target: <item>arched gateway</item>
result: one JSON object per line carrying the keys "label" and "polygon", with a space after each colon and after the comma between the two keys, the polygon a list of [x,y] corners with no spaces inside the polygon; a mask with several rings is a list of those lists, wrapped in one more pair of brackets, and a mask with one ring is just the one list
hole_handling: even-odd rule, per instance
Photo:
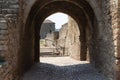
{"label": "arched gateway", "polygon": [[[90,54],[90,60],[91,64],[104,74],[110,79],[115,80],[119,80],[120,70],[120,64],[119,57],[120,59],[119,52],[119,37],[118,33],[119,29],[118,23],[119,19],[117,14],[118,12],[117,7],[118,9],[118,2],[115,0],[107,0],[103,1],[91,0],[31,0],[19,0],[19,2],[16,0],[16,4],[19,3],[18,6],[19,9],[16,14],[16,18],[14,21],[13,17],[9,19],[9,15],[7,17],[8,19],[4,18],[1,19],[5,19],[8,27],[9,34],[10,34],[8,38],[8,46],[9,46],[8,50],[6,54],[14,57],[5,56],[6,58],[6,62],[8,62],[8,65],[2,68],[0,71],[1,80],[4,80],[6,75],[2,75],[1,71],[5,71],[5,67],[10,71],[9,75],[9,79],[6,80],[11,80],[14,78],[19,78],[25,72],[35,63],[39,62],[39,40],[40,26],[44,20],[45,18],[54,13],[58,12],[62,12],[67,14],[73,18],[75,19],[78,24],[80,32],[81,49],[80,60],[85,60],[86,52],[86,46],[88,46]],[[8,66],[12,66],[10,67],[12,68],[8,69]],[[86,35],[87,32],[90,35]],[[3,22],[1,21],[0,25]],[[13,14],[12,12],[9,14]],[[7,13],[6,14],[3,15],[7,15]]]}

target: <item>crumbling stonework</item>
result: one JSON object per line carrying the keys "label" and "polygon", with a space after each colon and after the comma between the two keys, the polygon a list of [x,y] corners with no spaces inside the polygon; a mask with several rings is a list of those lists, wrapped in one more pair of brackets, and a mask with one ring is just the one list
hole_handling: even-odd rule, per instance
{"label": "crumbling stonework", "polygon": [[78,60],[80,60],[80,39],[79,41],[80,32],[78,26],[78,25],[75,20],[70,17],[69,16],[68,27],[68,32],[67,33],[65,47],[69,48],[68,49],[68,54],[72,57]]}
{"label": "crumbling stonework", "polygon": [[45,39],[45,43],[47,47],[53,48],[57,46],[56,43],[57,40],[59,36],[59,32],[56,31],[48,34],[47,35]]}
{"label": "crumbling stonework", "polygon": [[18,76],[16,71],[17,69],[17,60],[18,46],[19,48],[18,43],[19,45],[18,38],[18,33],[20,33],[16,31],[18,31],[18,26],[16,25],[17,23],[17,18],[19,17],[17,17],[19,5],[18,4],[18,0],[1,0],[0,3],[0,55],[4,56],[5,58],[5,64],[1,66],[3,67],[0,68],[0,80],[13,80],[13,76],[16,79],[18,79]]}
{"label": "crumbling stonework", "polygon": [[59,31],[59,38],[57,40],[57,48],[60,48],[58,50],[61,56],[66,55],[68,55],[68,47],[65,46],[66,42],[67,42],[66,39],[68,31],[68,23],[65,23],[65,25],[64,23]]}

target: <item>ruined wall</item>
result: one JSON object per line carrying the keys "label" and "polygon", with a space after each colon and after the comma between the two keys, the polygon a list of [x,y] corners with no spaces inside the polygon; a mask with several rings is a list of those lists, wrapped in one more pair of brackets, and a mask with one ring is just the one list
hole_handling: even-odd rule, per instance
{"label": "ruined wall", "polygon": [[120,34],[119,36],[120,32],[120,9],[119,11],[120,7],[120,0],[116,1],[117,0],[111,0],[112,4],[111,2],[111,11],[112,21],[110,22],[112,22],[113,36],[114,43],[115,49],[115,74],[116,80],[120,80]]}
{"label": "ruined wall", "polygon": [[74,19],[70,17],[69,16],[68,26],[68,30],[67,34],[66,39],[65,47],[68,48],[68,53],[71,57],[75,59],[80,60],[80,40],[79,39],[80,33],[78,25]]}
{"label": "ruined wall", "polygon": [[65,47],[66,39],[67,34],[68,30],[68,24],[66,23],[63,25],[62,25],[61,29],[59,31],[59,37],[57,41],[57,46],[60,47]]}
{"label": "ruined wall", "polygon": [[48,33],[46,36],[45,41],[46,47],[48,47],[53,48],[54,44],[54,33]]}
{"label": "ruined wall", "polygon": [[57,40],[57,48],[59,48],[59,51],[62,56],[64,55],[68,55],[68,47],[65,46],[66,42],[67,42],[66,39],[68,31],[68,23],[65,23],[65,25],[64,23],[59,31],[59,38]]}
{"label": "ruined wall", "polygon": [[16,25],[17,23],[17,17],[19,4],[18,6],[18,0],[1,0],[0,3],[0,54],[4,54],[3,55],[5,58],[6,63],[0,68],[0,80],[11,80],[16,79],[18,78],[16,70],[17,68],[17,58],[18,46],[19,48],[18,43],[18,26]]}
{"label": "ruined wall", "polygon": [[[102,0],[102,1],[96,4],[96,5],[99,4],[100,9],[102,16],[101,15],[102,20],[100,20],[94,21],[93,25],[94,25],[93,29],[93,33],[92,40],[89,47],[90,49],[90,54],[92,58],[93,59],[95,60],[91,62],[94,64],[95,64],[95,66],[98,70],[106,75],[110,80],[114,80],[115,76],[114,77],[115,73],[114,75],[115,71],[114,73],[115,67],[115,60],[114,56],[115,50],[114,45],[115,47],[114,43],[114,39],[113,36],[114,36],[113,32],[114,28],[113,27],[115,23],[113,23],[111,22],[116,20],[115,15],[116,17],[115,13],[116,15],[116,7],[115,9],[116,4],[115,0]],[[99,16],[98,18],[100,18]]]}

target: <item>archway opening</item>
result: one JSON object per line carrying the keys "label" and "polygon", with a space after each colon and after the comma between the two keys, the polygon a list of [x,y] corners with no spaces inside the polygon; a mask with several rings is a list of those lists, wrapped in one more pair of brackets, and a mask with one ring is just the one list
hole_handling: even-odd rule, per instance
{"label": "archway opening", "polygon": [[[67,14],[73,18],[78,24],[79,26],[80,34],[79,38],[81,43],[81,52],[83,52],[79,55],[83,57],[80,58],[80,60],[86,60],[86,53],[87,49],[88,49],[90,56],[90,60],[91,64],[95,66],[101,71],[98,72],[104,71],[103,67],[106,68],[106,67],[103,63],[103,61],[101,57],[105,54],[102,53],[102,51],[104,47],[101,46],[101,43],[98,43],[98,40],[102,39],[101,38],[100,26],[97,21],[98,19],[94,13],[94,12],[91,6],[85,0],[83,1],[76,1],[78,0],[72,1],[66,1],[62,0],[54,1],[47,1],[48,0],[42,2],[37,1],[35,5],[31,8],[31,12],[29,14],[26,24],[25,31],[26,29],[25,35],[28,35],[29,39],[32,39],[28,41],[28,40],[26,37],[24,43],[26,43],[26,48],[24,49],[28,48],[32,50],[25,50],[26,55],[30,54],[28,55],[30,56],[26,56],[28,57],[26,63],[29,62],[32,64],[36,62],[37,63],[39,62],[40,48],[39,43],[40,35],[40,30],[41,26],[40,26],[45,19],[45,18],[54,13],[58,12],[62,12]],[[97,79],[93,79],[91,80],[95,80]],[[95,78],[94,76],[91,77]],[[48,2],[46,4],[46,1]],[[104,43],[104,41],[101,42]],[[104,61],[106,62],[105,59]],[[28,44],[30,45],[27,45]]]}
{"label": "archway opening", "polygon": [[[87,49],[87,45],[86,47],[81,46],[80,37],[80,32],[78,23],[70,16],[66,14],[58,12],[59,13],[55,13],[46,18],[43,22],[41,26],[40,33],[40,62],[55,64],[55,63],[65,65],[63,66],[67,65],[80,64],[81,59],[83,58],[81,57],[84,57],[84,61],[85,63],[89,63],[89,57],[86,55],[89,55]],[[79,63],[75,63],[75,60],[78,60],[79,62]],[[86,49],[83,49],[87,51],[81,52],[84,51],[81,49],[86,48]],[[83,56],[80,54],[84,53],[85,55]],[[73,58],[70,60],[66,60],[70,58],[71,58]],[[72,61],[72,59],[75,59],[73,62]],[[85,34],[84,38],[86,36]]]}

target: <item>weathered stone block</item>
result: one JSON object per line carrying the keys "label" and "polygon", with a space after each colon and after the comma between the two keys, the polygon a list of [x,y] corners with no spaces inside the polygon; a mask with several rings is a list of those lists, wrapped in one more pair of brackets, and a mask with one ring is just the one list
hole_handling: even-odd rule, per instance
{"label": "weathered stone block", "polygon": [[0,35],[7,35],[8,34],[8,30],[0,30]]}
{"label": "weathered stone block", "polygon": [[0,45],[7,45],[8,43],[8,41],[4,40],[2,40],[4,41],[0,40]]}
{"label": "weathered stone block", "polygon": [[10,5],[9,8],[14,9],[18,9],[19,7],[19,5],[13,4],[14,5]]}
{"label": "weathered stone block", "polygon": [[0,45],[0,50],[8,50],[8,46],[4,45],[2,45],[1,47]]}
{"label": "weathered stone block", "polygon": [[6,35],[0,35],[0,40],[7,40],[8,38],[8,36]]}
{"label": "weathered stone block", "polygon": [[0,30],[6,30],[8,26],[7,25],[7,24],[5,20],[1,20],[3,21],[0,21]]}
{"label": "weathered stone block", "polygon": [[18,4],[18,0],[8,0],[8,4]]}
{"label": "weathered stone block", "polygon": [[120,71],[120,60],[117,60],[115,61],[116,65],[116,71]]}
{"label": "weathered stone block", "polygon": [[18,9],[2,9],[2,13],[5,14],[17,14],[18,13]]}

